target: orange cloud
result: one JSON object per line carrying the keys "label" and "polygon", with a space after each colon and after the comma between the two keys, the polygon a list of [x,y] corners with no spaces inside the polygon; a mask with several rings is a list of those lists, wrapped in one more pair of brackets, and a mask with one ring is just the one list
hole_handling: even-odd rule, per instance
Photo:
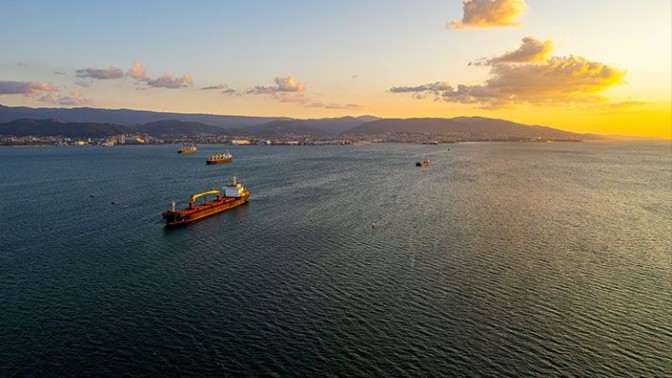
{"label": "orange cloud", "polygon": [[452,86],[444,83],[441,88],[436,89],[436,83],[410,87],[394,87],[389,90],[394,93],[405,92],[415,93],[414,98],[421,98],[428,94],[433,94],[435,98],[450,102],[479,104],[485,108],[494,108],[523,103],[537,104],[544,103],[607,102],[597,94],[610,87],[623,82],[625,72],[598,62],[593,62],[579,56],[559,57],[548,57],[552,45],[549,41],[541,42],[533,37],[526,37],[520,48],[495,58],[483,61],[482,65],[491,65],[490,76],[482,85],[462,85]]}
{"label": "orange cloud", "polygon": [[521,25],[517,19],[522,13],[528,9],[527,5],[524,0],[463,0],[463,17],[461,21],[454,20],[445,26],[453,29],[474,28],[508,27]]}
{"label": "orange cloud", "polygon": [[303,92],[305,89],[305,85],[301,82],[297,82],[294,76],[289,76],[285,77],[276,77],[275,80],[276,86],[257,86],[247,92],[247,93],[252,94],[269,94],[283,92]]}
{"label": "orange cloud", "polygon": [[300,82],[296,82],[295,78],[293,76],[289,76],[285,78],[279,77],[275,79],[276,84],[277,84],[279,89],[284,92],[304,92],[305,88],[304,84]]}
{"label": "orange cloud", "polygon": [[127,73],[127,75],[137,80],[146,80],[147,78],[146,73],[146,69],[142,63],[138,61],[134,61],[132,65],[132,66]]}
{"label": "orange cloud", "polygon": [[524,37],[521,45],[517,50],[510,51],[501,56],[490,59],[483,58],[473,63],[469,65],[491,65],[497,63],[519,63],[542,62],[548,59],[553,49],[553,44],[551,40],[542,41],[532,36]]}

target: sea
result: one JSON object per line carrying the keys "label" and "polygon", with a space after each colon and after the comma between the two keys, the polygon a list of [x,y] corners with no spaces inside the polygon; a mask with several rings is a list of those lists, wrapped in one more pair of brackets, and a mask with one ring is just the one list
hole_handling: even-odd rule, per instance
{"label": "sea", "polygon": [[[652,142],[393,144],[358,146],[200,146],[197,155],[177,155],[178,145],[54,147],[0,147],[0,376],[470,376],[504,377],[521,376],[672,376],[672,143]],[[252,193],[248,204],[177,229],[165,229],[160,215],[175,199],[178,208],[185,207],[191,194],[221,187],[235,175]],[[227,149],[235,156],[232,164],[205,165],[206,155]],[[416,160],[432,159],[429,167],[415,167]]]}

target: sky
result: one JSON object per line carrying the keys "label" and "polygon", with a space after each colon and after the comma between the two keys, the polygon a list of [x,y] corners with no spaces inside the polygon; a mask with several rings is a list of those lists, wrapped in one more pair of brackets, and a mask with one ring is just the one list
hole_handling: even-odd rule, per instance
{"label": "sky", "polygon": [[485,116],[585,133],[672,138],[672,2],[668,0],[627,1],[623,0],[404,0],[170,1],[0,1],[0,104],[8,106],[121,108],[172,112],[310,118],[369,115],[390,118]]}

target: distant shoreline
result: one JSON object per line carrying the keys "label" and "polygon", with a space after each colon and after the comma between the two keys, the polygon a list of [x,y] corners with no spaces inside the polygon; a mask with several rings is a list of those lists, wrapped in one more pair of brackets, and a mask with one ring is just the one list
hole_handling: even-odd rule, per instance
{"label": "distant shoreline", "polygon": [[[580,140],[542,140],[538,141],[532,140],[467,140],[455,142],[432,144],[413,142],[386,141],[378,142],[372,142],[364,144],[356,143],[292,143],[259,144],[255,143],[239,145],[242,147],[252,147],[256,146],[271,147],[295,147],[316,146],[320,147],[329,146],[344,146],[365,147],[369,145],[382,144],[423,145],[432,146],[439,146],[461,144],[492,143],[527,143],[542,144],[565,143],[586,143],[590,144],[597,143],[645,143],[649,142],[661,143],[665,142],[672,143],[672,140],[636,138],[637,139],[614,139],[592,140],[588,141]],[[75,147],[79,148],[92,147],[103,147],[108,148],[126,146],[140,147],[147,146],[164,146],[179,145],[183,142],[175,141],[161,143],[131,144],[119,144],[112,146],[105,146],[99,143],[71,144],[47,143],[43,142],[39,143],[0,143],[0,147],[29,148],[52,147]],[[212,146],[220,146],[223,144],[233,146],[235,144],[212,142],[200,142],[199,145]]]}

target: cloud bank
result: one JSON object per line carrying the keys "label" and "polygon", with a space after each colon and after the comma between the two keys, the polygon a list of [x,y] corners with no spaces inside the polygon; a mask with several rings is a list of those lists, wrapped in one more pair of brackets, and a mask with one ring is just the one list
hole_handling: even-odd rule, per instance
{"label": "cloud bank", "polygon": [[55,96],[51,94],[44,95],[40,97],[40,101],[54,104],[64,106],[79,106],[90,105],[94,102],[91,99],[83,97],[82,93],[74,92],[69,95]]}
{"label": "cloud bank", "polygon": [[62,96],[56,99],[56,104],[64,106],[76,106],[89,105],[93,103],[92,99],[84,98],[81,93],[75,92],[70,95]]}
{"label": "cloud bank", "polygon": [[448,82],[442,82],[438,81],[434,83],[425,84],[417,86],[410,86],[392,87],[389,92],[398,93],[403,93],[426,92],[431,92],[437,94],[443,91],[448,90],[451,88]]}
{"label": "cloud bank", "polygon": [[191,76],[186,74],[181,77],[177,77],[170,74],[165,74],[155,79],[151,79],[147,80],[147,85],[154,87],[161,88],[167,88],[174,89],[191,86],[193,83]]}
{"label": "cloud bank", "polygon": [[[147,76],[147,69],[140,61],[133,61],[132,65],[128,71],[124,73],[119,67],[110,67],[105,69],[93,68],[84,68],[76,70],[75,73],[78,78],[86,78],[102,80],[119,79],[126,77],[130,77],[136,81],[136,89],[147,89],[141,84],[144,83],[150,87],[176,89],[186,87],[193,85],[193,80],[191,76],[187,74],[180,76],[174,76],[167,73],[153,79]],[[92,84],[79,80],[76,84],[85,87]]]}
{"label": "cloud bank", "polygon": [[310,108],[339,109],[359,109],[361,106],[358,104],[352,103],[348,103],[344,104],[333,102],[327,102],[315,100],[301,93],[278,93],[273,96],[277,101],[284,103],[297,103],[305,107]]}
{"label": "cloud bank", "polygon": [[607,100],[596,94],[610,87],[623,82],[625,72],[598,62],[593,62],[579,56],[559,57],[549,57],[552,44],[548,41],[542,42],[533,37],[526,37],[519,48],[494,58],[483,60],[481,65],[491,66],[489,77],[482,85],[460,85],[452,86],[445,82],[438,82],[416,86],[400,87],[392,87],[389,92],[398,93],[414,93],[414,98],[423,98],[428,95],[434,95],[435,99],[449,102],[473,104],[479,104],[484,108],[495,108],[524,103],[532,104],[553,103],[603,102]]}
{"label": "cloud bank", "polygon": [[91,99],[83,97],[80,92],[74,92],[69,95],[58,95],[59,90],[50,84],[42,82],[30,82],[4,81],[0,80],[0,95],[22,95],[28,97],[35,97],[39,96],[36,100],[43,102],[65,106],[75,106],[88,105],[94,103]]}
{"label": "cloud bank", "polygon": [[88,68],[79,69],[75,71],[76,76],[80,78],[90,78],[103,80],[116,79],[123,78],[124,74],[120,68],[116,67],[110,67],[106,69]]}
{"label": "cloud bank", "polygon": [[284,103],[296,103],[309,108],[340,109],[359,109],[360,105],[352,103],[343,104],[329,101],[322,101],[314,99],[304,93],[306,87],[304,83],[298,82],[294,76],[289,76],[285,77],[275,77],[276,86],[257,86],[245,92],[247,94],[262,95],[266,95],[275,100]]}
{"label": "cloud bank", "polygon": [[220,85],[213,85],[200,88],[200,90],[204,90],[208,91],[215,90],[221,91],[222,94],[233,96],[234,95],[238,95],[235,89],[231,88],[226,84],[222,84]]}
{"label": "cloud bank", "polygon": [[50,84],[42,82],[28,82],[10,81],[6,81],[0,80],[0,95],[9,95],[18,94],[26,96],[31,97],[47,92],[52,92],[57,90]]}
{"label": "cloud bank", "polygon": [[200,90],[224,90],[228,88],[228,85],[224,84],[220,85],[216,85],[208,86],[200,88]]}
{"label": "cloud bank", "polygon": [[454,20],[445,26],[454,29],[504,27],[519,26],[518,17],[528,9],[527,5],[524,0],[463,0],[463,17],[461,21]]}

